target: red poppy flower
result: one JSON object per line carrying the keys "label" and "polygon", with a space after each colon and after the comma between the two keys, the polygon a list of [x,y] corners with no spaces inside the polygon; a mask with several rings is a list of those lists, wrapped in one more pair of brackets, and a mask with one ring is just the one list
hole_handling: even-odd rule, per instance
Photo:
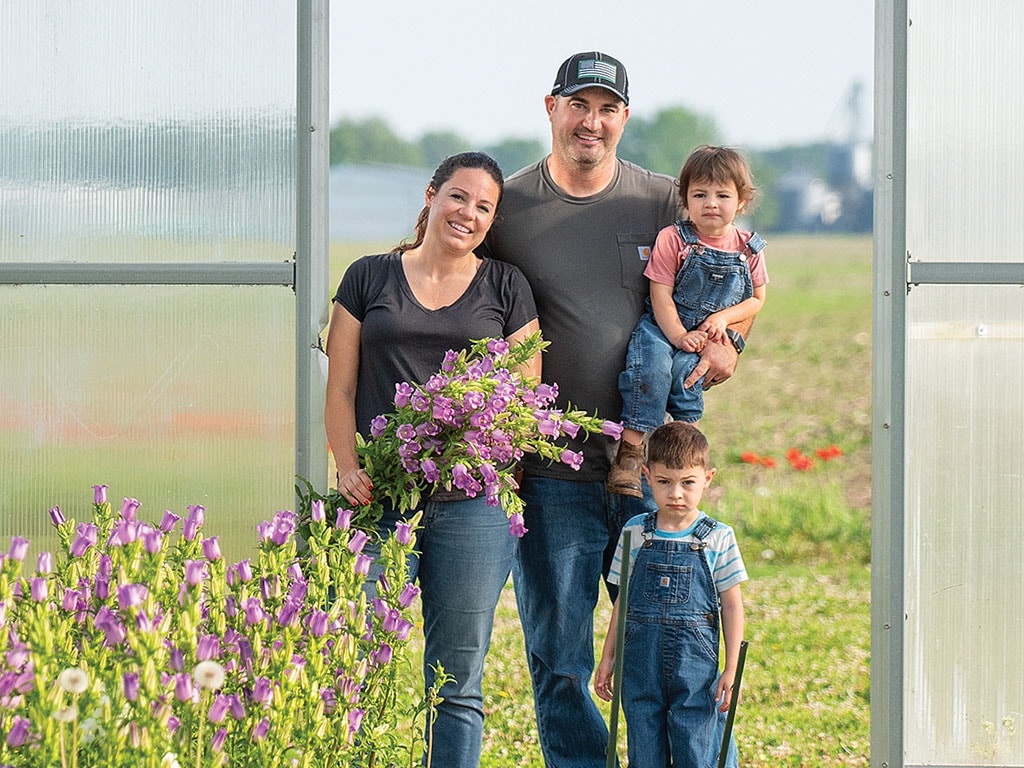
{"label": "red poppy flower", "polygon": [[839,456],[844,455],[842,451],[837,445],[833,444],[825,448],[819,448],[815,450],[815,454],[823,461],[828,461]]}
{"label": "red poppy flower", "polygon": [[790,459],[790,464],[798,471],[808,471],[814,467],[814,460],[801,454]]}

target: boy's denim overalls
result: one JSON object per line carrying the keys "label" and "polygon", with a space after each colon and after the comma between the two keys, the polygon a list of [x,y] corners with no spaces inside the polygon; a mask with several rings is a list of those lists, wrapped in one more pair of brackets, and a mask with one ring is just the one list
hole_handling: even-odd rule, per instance
{"label": "boy's denim overalls", "polygon": [[[687,389],[682,385],[699,361],[699,354],[678,350],[659,329],[648,298],[646,311],[638,322],[630,339],[625,370],[619,375],[619,388],[623,403],[622,421],[625,427],[648,434],[663,423],[666,411],[676,420],[693,423],[703,416],[703,378]],[[729,252],[716,250],[701,244],[691,222],[687,220],[674,223],[682,239],[690,249],[676,277],[673,296],[683,326],[688,330],[696,329],[710,314],[749,298],[753,292],[747,252]],[[766,242],[756,233],[752,233],[746,249],[751,254],[761,252]]]}
{"label": "boy's denim overalls", "polygon": [[[627,726],[629,765],[641,768],[717,768],[727,714],[718,712],[714,699],[719,675],[719,600],[704,551],[704,539],[718,522],[705,516],[692,534],[700,543],[655,539],[656,513],[649,513],[644,522],[644,542],[639,549],[629,581],[625,639],[623,649],[622,704]],[[736,768],[739,762],[734,741],[730,741],[727,767]]]}

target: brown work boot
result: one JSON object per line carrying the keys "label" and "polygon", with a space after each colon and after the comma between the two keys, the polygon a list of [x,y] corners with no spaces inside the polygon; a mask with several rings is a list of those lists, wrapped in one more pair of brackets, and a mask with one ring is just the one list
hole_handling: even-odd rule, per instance
{"label": "brown work boot", "polygon": [[614,462],[610,468],[606,483],[607,492],[638,498],[642,498],[641,469],[644,459],[644,444],[636,445],[621,440]]}

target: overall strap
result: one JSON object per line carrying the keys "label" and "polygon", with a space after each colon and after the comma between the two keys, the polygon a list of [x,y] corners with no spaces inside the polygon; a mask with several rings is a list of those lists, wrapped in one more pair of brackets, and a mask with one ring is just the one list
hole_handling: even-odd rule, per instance
{"label": "overall strap", "polygon": [[766,241],[755,231],[751,233],[746,245],[747,250],[752,254],[760,253],[767,245]]}
{"label": "overall strap", "polygon": [[718,521],[705,515],[697,524],[692,534],[693,537],[702,542],[710,533],[718,525]]}
{"label": "overall strap", "polygon": [[643,547],[650,547],[652,543],[656,530],[656,526],[657,514],[655,510],[647,513],[644,519],[643,540]]}
{"label": "overall strap", "polygon": [[[691,535],[702,545],[700,546],[693,544],[693,548],[703,548],[704,544],[704,540],[718,525],[718,521],[710,517],[705,516],[698,522]],[[644,542],[643,546],[650,547],[656,532],[657,513],[654,510],[645,516],[644,521],[643,538]]]}
{"label": "overall strap", "polygon": [[692,225],[692,221],[688,220],[676,220],[674,224],[679,235],[685,244],[689,246],[698,245],[699,239]]}

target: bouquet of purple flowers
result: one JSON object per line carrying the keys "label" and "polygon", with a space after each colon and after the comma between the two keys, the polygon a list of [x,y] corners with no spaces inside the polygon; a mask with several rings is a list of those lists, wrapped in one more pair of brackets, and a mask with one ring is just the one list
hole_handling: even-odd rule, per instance
{"label": "bouquet of purple flowers", "polygon": [[425,384],[397,383],[392,413],[375,417],[368,440],[358,434],[356,451],[373,481],[376,498],[387,497],[399,510],[416,510],[422,497],[437,490],[459,489],[471,498],[485,493],[488,503],[503,506],[510,518],[510,533],[520,537],[526,532],[515,472],[518,461],[528,452],[579,469],[584,456],[559,444],[559,438],[600,433],[618,440],[623,426],[579,410],[557,410],[558,386],[528,379],[519,371],[523,365],[548,345],[537,332],[513,346],[503,339],[485,339],[473,342],[468,350],[447,352],[438,370]]}

